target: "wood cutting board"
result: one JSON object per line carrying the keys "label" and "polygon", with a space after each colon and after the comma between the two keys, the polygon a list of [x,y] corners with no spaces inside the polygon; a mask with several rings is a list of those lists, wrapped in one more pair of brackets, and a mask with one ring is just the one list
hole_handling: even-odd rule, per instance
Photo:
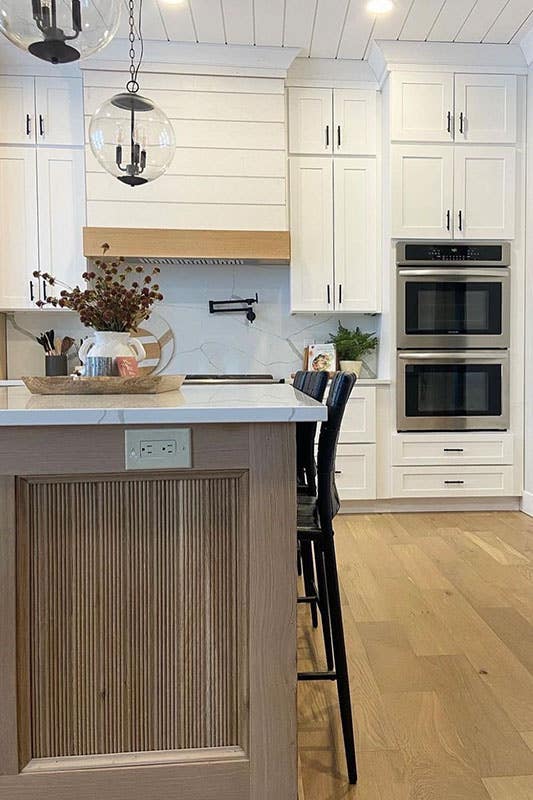
{"label": "wood cutting board", "polygon": [[24,377],[22,379],[26,386],[32,394],[47,395],[115,395],[158,394],[166,392],[179,390],[185,379],[185,375],[144,375],[132,377]]}

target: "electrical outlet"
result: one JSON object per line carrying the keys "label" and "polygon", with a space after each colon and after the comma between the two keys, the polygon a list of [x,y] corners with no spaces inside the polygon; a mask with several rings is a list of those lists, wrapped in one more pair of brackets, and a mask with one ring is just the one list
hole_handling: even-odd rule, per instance
{"label": "electrical outlet", "polygon": [[191,453],[191,430],[182,428],[176,429],[163,428],[165,429],[147,429],[141,430],[131,429],[125,431],[125,466],[127,470],[137,470],[189,468],[192,466]]}

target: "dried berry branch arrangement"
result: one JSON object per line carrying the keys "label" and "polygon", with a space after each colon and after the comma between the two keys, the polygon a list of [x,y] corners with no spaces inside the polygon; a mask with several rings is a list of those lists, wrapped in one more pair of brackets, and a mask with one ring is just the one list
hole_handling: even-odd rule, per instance
{"label": "dried berry branch arrangement", "polygon": [[127,332],[136,331],[141,323],[150,317],[154,303],[164,300],[159,286],[153,279],[161,270],[156,266],[146,269],[142,265],[134,266],[123,263],[125,259],[121,258],[110,263],[100,259],[94,262],[95,270],[83,273],[82,278],[88,282],[88,287],[83,290],[78,286],[72,288],[48,273],[39,271],[33,273],[34,277],[39,278],[51,286],[61,287],[59,297],[50,296],[35,303],[39,308],[50,306],[67,309],[77,312],[83,324],[97,331]]}

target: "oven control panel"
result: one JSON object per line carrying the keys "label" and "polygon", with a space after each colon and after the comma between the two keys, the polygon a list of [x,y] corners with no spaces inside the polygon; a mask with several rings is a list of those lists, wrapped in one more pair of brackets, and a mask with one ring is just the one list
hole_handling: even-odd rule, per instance
{"label": "oven control panel", "polygon": [[486,243],[488,242],[442,243],[399,242],[397,246],[397,266],[414,266],[436,264],[454,266],[458,264],[482,266],[509,266],[510,260],[510,243],[504,242]]}

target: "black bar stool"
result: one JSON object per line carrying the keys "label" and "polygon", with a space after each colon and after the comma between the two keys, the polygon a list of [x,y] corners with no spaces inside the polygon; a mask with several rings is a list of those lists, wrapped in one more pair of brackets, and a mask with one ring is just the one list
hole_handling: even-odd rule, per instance
{"label": "black bar stool", "polygon": [[356,380],[354,375],[346,373],[337,373],[332,382],[327,402],[328,420],[322,423],[319,438],[317,465],[317,495],[315,503],[309,503],[309,495],[298,505],[298,540],[301,546],[312,543],[317,580],[313,593],[304,598],[305,602],[314,603],[321,611],[326,653],[327,671],[298,673],[299,680],[336,680],[349,781],[353,784],[357,782],[357,770],[349,680],[334,539],[333,520],[339,511],[340,503],[335,483],[335,460],[341,425],[346,405]]}

